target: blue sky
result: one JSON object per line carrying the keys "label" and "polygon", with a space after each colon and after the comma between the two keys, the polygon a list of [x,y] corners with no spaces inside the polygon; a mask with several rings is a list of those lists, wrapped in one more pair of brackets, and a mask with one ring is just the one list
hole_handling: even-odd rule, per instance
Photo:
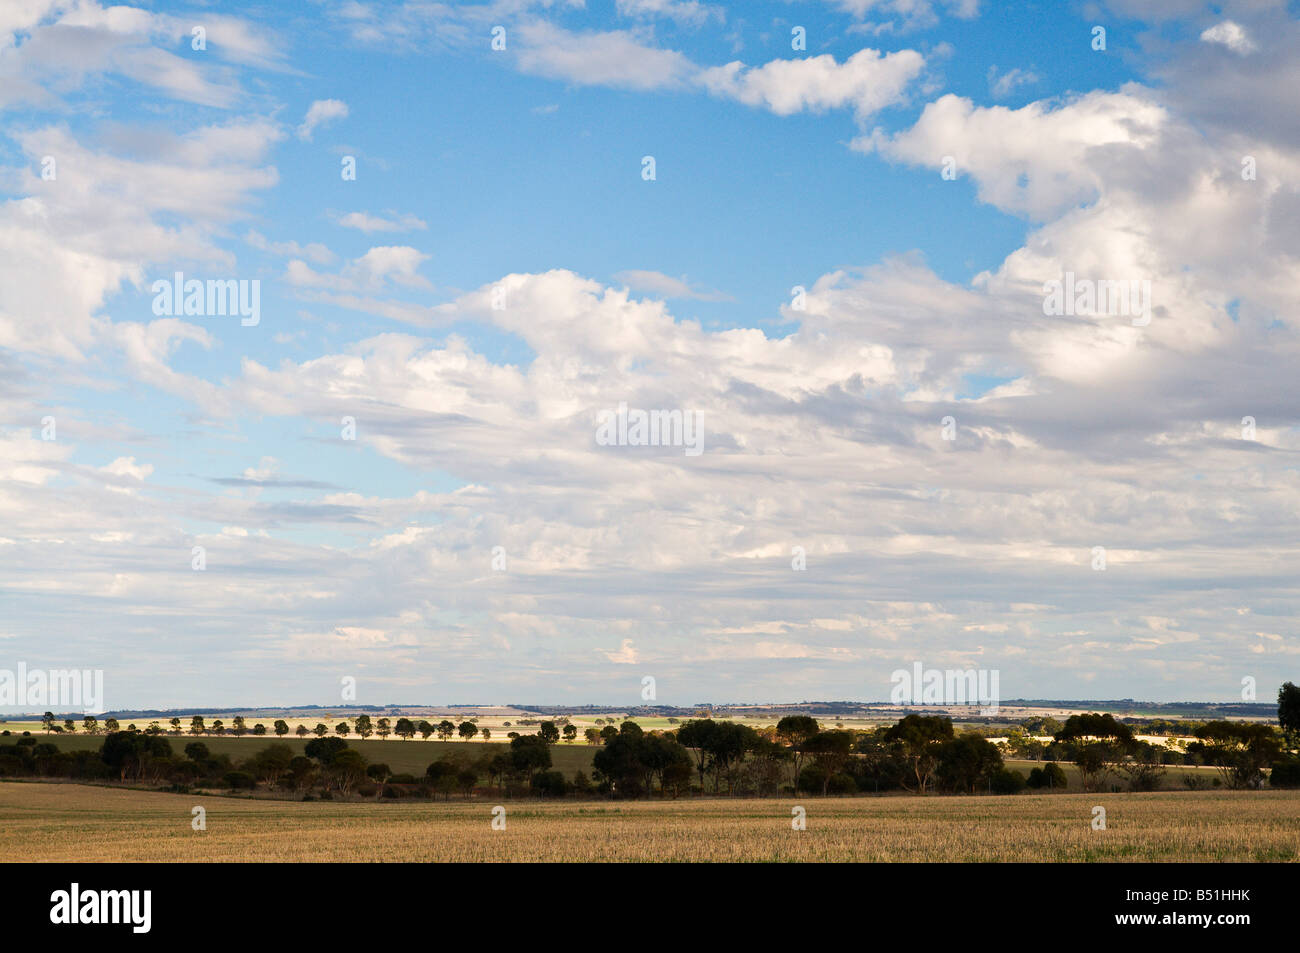
{"label": "blue sky", "polygon": [[[109,706],[331,703],[343,676],[357,677],[362,702],[641,702],[641,677],[655,676],[660,701],[886,698],[896,667],[997,668],[1004,696],[1236,699],[1249,677],[1266,697],[1295,672],[1296,348],[1300,143],[1290,123],[1300,59],[1294,3],[989,3],[978,0],[811,0],[734,4],[665,0],[100,5],[92,0],[35,0],[0,15],[0,666],[104,668]],[[700,414],[706,450],[597,445],[596,420],[619,403]],[[153,282],[174,276],[260,283],[260,319],[155,313]],[[1152,314],[1046,315],[1043,284],[1069,272],[1087,280],[1150,282]]]}

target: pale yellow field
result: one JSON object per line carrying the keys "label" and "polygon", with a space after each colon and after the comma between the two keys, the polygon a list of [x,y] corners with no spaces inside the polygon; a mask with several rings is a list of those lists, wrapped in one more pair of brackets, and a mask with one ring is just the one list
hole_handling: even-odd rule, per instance
{"label": "pale yellow field", "polygon": [[[1300,792],[1178,792],[1148,794],[969,797],[806,799],[807,830],[791,830],[791,800],[698,800],[671,802],[506,802],[507,830],[491,830],[492,800],[442,803],[275,802],[188,796],[66,784],[0,783],[0,858],[10,861],[1005,861],[1300,861]],[[207,831],[191,830],[191,809],[197,804],[207,808]],[[1093,805],[1107,808],[1108,830],[1095,832],[1091,826]]]}

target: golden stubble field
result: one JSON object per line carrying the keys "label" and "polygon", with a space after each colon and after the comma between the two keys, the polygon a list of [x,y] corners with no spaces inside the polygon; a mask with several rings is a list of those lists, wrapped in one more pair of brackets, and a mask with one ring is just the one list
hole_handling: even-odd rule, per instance
{"label": "golden stubble field", "polygon": [[[686,800],[674,802],[505,802],[506,830],[491,829],[492,801],[421,803],[284,802],[166,794],[70,784],[0,782],[0,857],[7,861],[1007,861],[1300,861],[1300,792],[1179,792],[1138,794],[983,797],[903,797],[785,800]],[[791,808],[798,802],[807,810],[806,831],[793,831]],[[207,831],[191,830],[192,807],[206,808]],[[1092,830],[1093,805],[1107,808],[1107,830]]]}

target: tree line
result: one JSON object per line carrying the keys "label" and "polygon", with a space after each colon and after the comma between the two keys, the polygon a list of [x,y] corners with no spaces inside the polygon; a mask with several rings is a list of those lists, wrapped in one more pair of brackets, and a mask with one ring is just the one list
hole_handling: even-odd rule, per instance
{"label": "tree line", "polygon": [[[299,755],[286,743],[273,744],[238,762],[195,739],[178,756],[162,732],[121,730],[108,733],[100,750],[64,751],[27,733],[13,744],[0,743],[0,776],[38,776],[131,781],[188,790],[198,786],[248,790],[260,787],[304,797],[468,796],[484,783],[503,796],[587,796],[636,797],[830,795],[889,792],[1014,794],[1026,789],[1069,789],[1069,780],[1057,761],[1073,762],[1083,791],[1154,790],[1161,785],[1170,751],[1137,739],[1131,727],[1108,714],[1082,712],[1057,723],[1042,764],[1026,774],[1005,766],[1002,749],[978,732],[957,733],[950,717],[909,714],[894,724],[863,731],[824,727],[812,716],[790,715],[766,730],[712,718],[690,719],[671,731],[645,731],[632,720],[600,728],[590,776],[581,771],[569,778],[552,767],[551,746],[577,736],[551,721],[541,721],[536,734],[509,733],[508,747],[453,750],[429,765],[423,775],[393,773],[384,762],[371,763],[338,733],[317,732]],[[1300,787],[1300,689],[1288,681],[1279,691],[1278,723],[1215,721],[1197,723],[1184,760],[1217,768],[1213,783],[1236,789]],[[456,727],[446,723],[410,725],[416,733]],[[1205,776],[1194,772],[1185,783],[1196,788]]]}

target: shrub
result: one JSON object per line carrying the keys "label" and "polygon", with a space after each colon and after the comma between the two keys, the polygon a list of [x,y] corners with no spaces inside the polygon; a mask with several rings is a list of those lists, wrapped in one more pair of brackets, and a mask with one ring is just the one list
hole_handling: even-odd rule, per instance
{"label": "shrub", "polygon": [[828,794],[835,795],[857,794],[858,786],[855,780],[849,774],[839,773],[833,775],[827,780],[826,789]]}
{"label": "shrub", "polygon": [[[1026,786],[1026,780],[1023,774],[1016,770],[1002,768],[995,772],[991,779],[991,790],[997,794],[1006,795],[1020,793]],[[1035,771],[1040,770],[1035,767]]]}
{"label": "shrub", "polygon": [[251,774],[241,771],[229,771],[222,777],[229,788],[233,790],[242,789],[250,790],[254,788],[256,783],[254,778]]}
{"label": "shrub", "polygon": [[369,783],[364,783],[357,786],[356,791],[359,796],[364,797],[373,797],[378,794],[380,789],[377,784]]}
{"label": "shrub", "polygon": [[1028,787],[1035,789],[1047,788],[1052,789],[1066,789],[1068,785],[1067,778],[1063,769],[1056,762],[1048,762],[1041,767],[1032,769],[1026,783]]}
{"label": "shrub", "polygon": [[553,796],[559,797],[567,793],[569,786],[562,773],[558,771],[545,771],[537,774],[533,779],[532,785],[535,792],[544,797]]}
{"label": "shrub", "polygon": [[1295,788],[1300,787],[1300,757],[1288,757],[1274,762],[1269,779],[1269,786],[1275,788]]}

